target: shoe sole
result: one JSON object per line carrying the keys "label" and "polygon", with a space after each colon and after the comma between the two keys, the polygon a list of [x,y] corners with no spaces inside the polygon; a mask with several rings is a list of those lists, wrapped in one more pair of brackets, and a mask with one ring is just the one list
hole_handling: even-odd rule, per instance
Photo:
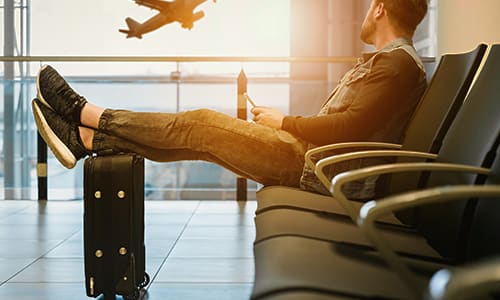
{"label": "shoe sole", "polygon": [[53,110],[54,110],[51,106],[45,99],[42,94],[40,88],[39,79],[40,81],[40,76],[41,72],[49,65],[44,65],[39,69],[36,80],[37,96],[40,101],[43,104],[49,108]]}
{"label": "shoe sole", "polygon": [[76,164],[76,158],[70,150],[57,136],[51,128],[47,122],[43,114],[36,101],[34,99],[32,102],[32,108],[36,125],[40,134],[51,150],[60,163],[67,168],[70,169],[74,168]]}

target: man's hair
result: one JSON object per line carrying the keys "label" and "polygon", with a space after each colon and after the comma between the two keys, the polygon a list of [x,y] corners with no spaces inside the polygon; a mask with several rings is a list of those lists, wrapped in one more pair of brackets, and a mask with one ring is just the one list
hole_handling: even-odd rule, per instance
{"label": "man's hair", "polygon": [[423,19],[427,13],[428,7],[428,0],[375,0],[377,4],[383,2],[386,10],[390,19],[395,27],[404,34],[411,36],[413,35],[417,27]]}

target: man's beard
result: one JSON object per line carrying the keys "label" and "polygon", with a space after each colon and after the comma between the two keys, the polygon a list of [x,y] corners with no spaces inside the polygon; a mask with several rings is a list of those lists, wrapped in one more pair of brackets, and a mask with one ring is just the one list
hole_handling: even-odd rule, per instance
{"label": "man's beard", "polygon": [[361,31],[360,37],[362,41],[368,44],[374,44],[373,37],[376,30],[376,26],[371,17],[367,17],[365,21],[362,26]]}

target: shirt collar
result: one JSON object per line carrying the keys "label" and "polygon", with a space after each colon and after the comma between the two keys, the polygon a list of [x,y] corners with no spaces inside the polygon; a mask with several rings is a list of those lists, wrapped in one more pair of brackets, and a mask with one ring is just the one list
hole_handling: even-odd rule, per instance
{"label": "shirt collar", "polygon": [[363,61],[367,61],[368,60],[376,54],[382,52],[388,52],[400,47],[404,45],[413,45],[412,41],[406,38],[401,37],[393,40],[377,51],[373,52],[366,52],[362,54],[363,60]]}

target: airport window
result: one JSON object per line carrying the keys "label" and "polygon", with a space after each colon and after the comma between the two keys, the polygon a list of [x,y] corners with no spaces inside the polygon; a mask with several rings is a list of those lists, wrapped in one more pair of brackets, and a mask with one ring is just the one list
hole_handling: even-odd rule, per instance
{"label": "airport window", "polygon": [[[11,25],[13,38],[8,36],[1,30],[0,37],[6,46],[0,49],[3,56],[59,57],[72,57],[73,61],[33,61],[3,62],[0,66],[3,81],[0,85],[0,149],[0,199],[37,199],[37,154],[36,131],[31,114],[30,101],[35,95],[34,78],[41,64],[50,63],[66,76],[74,88],[93,101],[103,106],[136,110],[173,112],[205,107],[236,115],[236,77],[243,68],[249,78],[248,91],[259,104],[274,106],[287,113],[305,112],[307,108],[296,105],[294,95],[310,95],[319,103],[338,79],[336,74],[347,65],[335,63],[325,63],[321,66],[279,61],[260,62],[241,60],[219,61],[211,58],[245,57],[336,56],[357,56],[360,49],[355,47],[344,53],[342,49],[332,49],[330,32],[344,32],[360,25],[369,0],[344,1],[340,0],[311,0],[231,0],[207,1],[198,7],[206,16],[195,22],[191,30],[184,29],[177,22],[143,35],[141,39],[129,38],[118,30],[127,28],[126,16],[141,23],[155,15],[155,11],[128,0],[111,1],[3,0],[0,4],[0,22],[7,25],[6,18],[13,18]],[[235,178],[233,174],[214,165],[202,162],[156,163],[148,162],[146,170],[146,194],[149,199],[233,198]],[[320,36],[310,33],[311,45],[317,45],[315,39],[325,39],[324,51],[303,52],[304,43],[297,45],[293,39],[297,34],[295,14],[299,12],[315,14],[316,4],[326,8],[338,5],[348,11],[342,18],[335,14],[327,14],[317,20],[317,26],[331,29]],[[82,164],[69,171],[59,165],[49,151],[48,157],[49,199],[73,199],[82,197]],[[431,3],[431,12],[419,32],[416,43],[422,56],[435,56],[435,5]],[[203,57],[205,61],[100,61],[91,57]],[[328,68],[323,78],[307,74]],[[6,13],[8,5],[12,4],[13,14]],[[254,183],[250,183],[250,190],[257,188]]]}

